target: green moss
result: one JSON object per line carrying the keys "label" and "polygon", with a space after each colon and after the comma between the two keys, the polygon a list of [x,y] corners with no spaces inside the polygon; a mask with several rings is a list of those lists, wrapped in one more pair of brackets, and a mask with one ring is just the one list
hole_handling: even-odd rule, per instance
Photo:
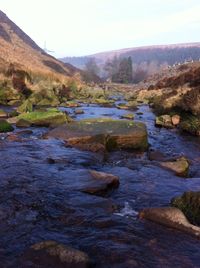
{"label": "green moss", "polygon": [[188,191],[190,192],[185,192],[183,195],[172,199],[171,201],[171,205],[180,209],[185,215],[191,223],[196,225],[200,225],[200,191],[196,192]]}
{"label": "green moss", "polygon": [[184,131],[186,131],[194,135],[198,135],[199,137],[200,133],[200,118],[197,117],[193,115],[189,114],[183,114],[181,117],[180,128]]}
{"label": "green moss", "polygon": [[11,124],[10,124],[5,120],[0,120],[0,133],[5,132],[10,132],[14,130],[14,129]]}
{"label": "green moss", "polygon": [[26,122],[31,124],[29,125],[46,126],[51,126],[63,124],[67,122],[67,118],[65,114],[56,109],[50,109],[48,110],[36,111],[29,113],[22,114],[18,116],[18,118],[17,125],[20,126],[20,124]]}
{"label": "green moss", "polygon": [[28,99],[24,101],[22,105],[18,107],[17,112],[21,113],[32,112],[33,110],[33,103],[31,102],[32,101]]}

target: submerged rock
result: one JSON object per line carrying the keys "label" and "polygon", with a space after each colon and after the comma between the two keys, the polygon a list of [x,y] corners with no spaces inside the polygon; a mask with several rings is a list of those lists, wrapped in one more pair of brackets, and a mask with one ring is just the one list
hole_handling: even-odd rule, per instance
{"label": "submerged rock", "polygon": [[27,263],[27,266],[22,266],[25,267],[48,267],[52,268],[57,267],[62,268],[66,267],[71,268],[84,268],[91,267],[91,261],[88,255],[85,253],[81,251],[59,243],[58,242],[49,240],[50,241],[45,241],[32,245],[30,249],[25,253],[22,259],[22,263],[26,265]]}
{"label": "submerged rock", "polygon": [[96,195],[103,195],[115,188],[117,188],[119,185],[119,177],[108,173],[93,171],[95,170],[90,170],[89,173],[92,179],[90,185],[82,189],[83,192]]}
{"label": "submerged rock", "polygon": [[84,114],[84,110],[80,109],[76,109],[75,112],[76,115],[83,114]]}
{"label": "submerged rock", "polygon": [[189,164],[188,160],[184,157],[183,157],[176,159],[177,160],[162,162],[160,164],[161,166],[170,170],[174,172],[177,176],[186,177],[188,176],[189,168]]}
{"label": "submerged rock", "polygon": [[200,238],[200,228],[196,226],[191,224],[180,209],[172,207],[165,207],[163,208],[148,208],[143,210],[139,213],[139,217],[142,219],[146,219],[166,226],[172,228],[174,228],[194,236]]}
{"label": "submerged rock", "polygon": [[28,127],[33,125],[34,126],[47,126],[45,127],[53,126],[57,126],[63,124],[67,122],[67,118],[65,114],[56,109],[51,109],[47,110],[41,111],[36,111],[29,113],[22,114],[17,117],[16,127]]}
{"label": "submerged rock", "polygon": [[0,120],[0,133],[10,132],[14,130],[14,129],[10,123],[9,123],[5,120]]}
{"label": "submerged rock", "polygon": [[102,145],[105,150],[110,151],[117,149],[135,149],[139,150],[144,151],[148,148],[148,144],[147,131],[145,124],[138,122],[131,122],[127,120],[115,120],[107,118],[99,119],[92,119],[84,120],[73,122],[65,126],[61,126],[51,131],[47,135],[47,137],[50,137],[62,139],[66,141],[68,145],[76,147],[81,149],[93,147],[94,150],[95,146],[100,147],[102,151]]}
{"label": "submerged rock", "polygon": [[200,225],[200,191],[195,192],[189,191],[190,192],[186,192],[181,196],[176,197],[171,200],[171,205],[175,207],[180,209],[186,216],[189,220],[190,222],[196,225]]}

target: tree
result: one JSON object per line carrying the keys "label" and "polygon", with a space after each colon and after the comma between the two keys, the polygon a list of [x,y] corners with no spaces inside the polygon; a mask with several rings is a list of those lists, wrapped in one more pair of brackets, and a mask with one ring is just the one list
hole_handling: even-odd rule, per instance
{"label": "tree", "polygon": [[104,67],[104,69],[107,73],[109,78],[111,78],[112,82],[123,83],[131,83],[133,78],[132,75],[132,61],[131,57],[125,58],[118,58],[115,56],[112,60],[108,60],[106,63]]}
{"label": "tree", "polygon": [[83,75],[83,79],[87,82],[100,82],[101,79],[98,77],[99,69],[94,58],[92,58],[86,63],[85,68]]}

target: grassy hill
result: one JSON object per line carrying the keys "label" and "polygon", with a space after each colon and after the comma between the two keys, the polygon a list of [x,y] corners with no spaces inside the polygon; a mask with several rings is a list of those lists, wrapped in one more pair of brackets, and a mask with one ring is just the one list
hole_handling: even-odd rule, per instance
{"label": "grassy hill", "polygon": [[0,12],[0,68],[1,73],[9,67],[10,63],[19,69],[22,69],[35,74],[39,74],[45,76],[51,75],[58,79],[64,79],[73,77],[79,79],[80,73],[78,69],[69,64],[64,64],[58,60],[53,57],[49,55],[43,50],[25,33],[14,23],[1,11]]}

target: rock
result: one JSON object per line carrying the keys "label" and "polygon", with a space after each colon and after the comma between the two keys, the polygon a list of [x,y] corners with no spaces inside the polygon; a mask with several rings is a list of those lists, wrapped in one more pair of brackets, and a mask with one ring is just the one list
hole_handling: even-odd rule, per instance
{"label": "rock", "polygon": [[102,105],[110,105],[114,104],[114,101],[112,100],[110,100],[102,98],[99,98],[92,100],[91,103]]}
{"label": "rock", "polygon": [[137,102],[135,101],[130,101],[126,103],[119,103],[115,106],[119,109],[132,110],[138,109],[137,108]]}
{"label": "rock", "polygon": [[10,123],[9,123],[5,120],[0,120],[0,133],[11,132],[14,130],[14,129]]}
{"label": "rock", "polygon": [[189,222],[181,210],[177,208],[171,207],[166,207],[162,208],[149,208],[145,209],[139,213],[139,217],[142,219],[146,219],[166,226],[168,227],[177,229],[184,232],[192,235],[198,238],[200,238],[200,228],[190,223]]}
{"label": "rock", "polygon": [[76,115],[83,114],[84,114],[84,111],[81,109],[76,109],[75,112]]}
{"label": "rock", "polygon": [[134,114],[133,114],[127,113],[129,114],[125,114],[121,116],[123,119],[132,120],[134,119]]}
{"label": "rock", "polygon": [[119,185],[119,177],[116,176],[108,173],[94,171],[94,170],[89,171],[89,172],[93,180],[89,186],[84,188],[82,191],[86,193],[97,195],[104,195],[111,190],[118,187]]}
{"label": "rock", "polygon": [[115,106],[119,109],[129,110],[127,109],[129,109],[128,105],[125,103],[119,103]]}
{"label": "rock", "polygon": [[180,124],[180,119],[181,119],[179,115],[173,115],[171,118],[172,124],[176,126]]}
{"label": "rock", "polygon": [[99,146],[100,144],[104,146],[105,150],[110,151],[118,149],[136,149],[141,151],[145,151],[148,147],[147,130],[145,124],[138,122],[131,122],[127,120],[115,120],[107,118],[91,119],[78,121],[70,123],[66,126],[62,126],[55,129],[49,132],[46,136],[47,138],[49,137],[58,138],[66,141],[68,145],[73,146],[78,148],[84,146],[93,144],[92,145],[94,149],[96,144]]}
{"label": "rock", "polygon": [[176,197],[171,200],[171,205],[175,207],[180,209],[186,216],[191,223],[196,225],[200,225],[200,191],[195,192],[189,191],[190,192],[186,192],[181,196]]}
{"label": "rock", "polygon": [[[22,259],[22,263],[27,263],[27,267],[46,267],[53,268],[55,267],[62,268],[66,267],[71,268],[84,268],[91,267],[91,261],[88,255],[85,253],[81,251],[59,243],[58,242],[49,240],[50,241],[45,241],[32,245],[30,249],[26,251]],[[29,264],[33,264],[33,266],[28,266],[28,262]]]}
{"label": "rock", "polygon": [[187,159],[184,157],[182,157],[177,159],[173,161],[171,161],[161,162],[160,164],[161,166],[170,170],[174,172],[177,176],[186,177],[188,176],[189,167],[189,163]]}
{"label": "rock", "polygon": [[163,115],[156,117],[156,120],[155,125],[158,127],[173,128],[171,116],[169,115]]}
{"label": "rock", "polygon": [[60,105],[61,107],[72,108],[80,107],[81,105],[78,103],[74,101],[68,101],[64,103],[63,103]]}
{"label": "rock", "polygon": [[19,136],[15,134],[10,134],[12,135],[8,135],[6,139],[7,141],[14,142],[22,142],[22,140]]}
{"label": "rock", "polygon": [[6,118],[7,116],[7,114],[4,110],[0,109],[0,118]]}
{"label": "rock", "polygon": [[29,113],[19,115],[17,118],[16,126],[19,127],[39,126],[49,127],[50,126],[57,126],[63,124],[67,122],[67,118],[65,114],[56,109],[48,109],[50,110],[42,111],[36,111]]}
{"label": "rock", "polygon": [[148,154],[149,160],[154,161],[164,161],[166,158],[162,152],[158,151],[149,151]]}

